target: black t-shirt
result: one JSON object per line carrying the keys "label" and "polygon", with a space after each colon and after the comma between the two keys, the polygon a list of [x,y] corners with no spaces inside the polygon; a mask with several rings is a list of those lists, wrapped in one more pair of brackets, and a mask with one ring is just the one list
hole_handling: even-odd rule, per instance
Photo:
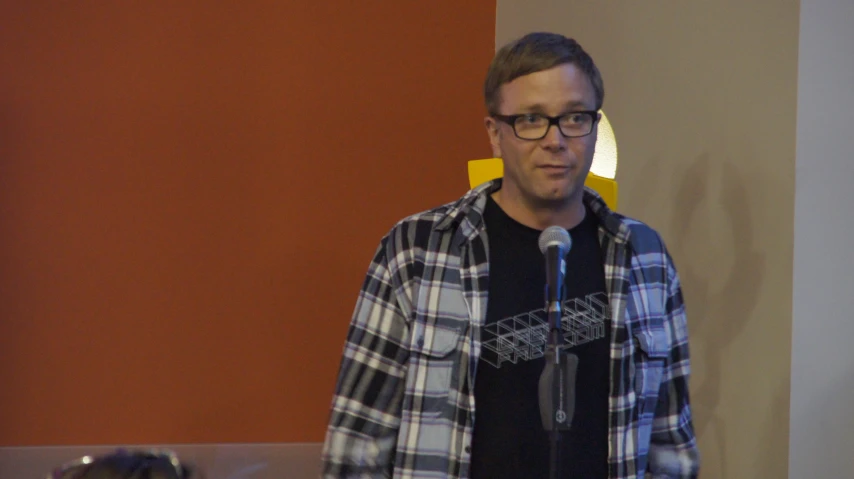
{"label": "black t-shirt", "polygon": [[[548,477],[550,460],[549,436],[542,426],[538,402],[538,383],[543,369],[548,320],[544,310],[545,260],[537,245],[541,231],[524,226],[506,215],[490,197],[484,213],[489,244],[489,286],[486,324],[481,333],[482,350],[475,377],[475,418],[472,448],[472,478],[477,479],[524,478],[535,479]],[[602,254],[598,238],[598,221],[588,209],[584,220],[569,231],[573,242],[566,262],[566,299],[564,303],[564,337],[579,360],[576,381],[576,403],[571,429],[561,439],[561,477],[577,479],[607,478],[610,313],[608,306]]]}

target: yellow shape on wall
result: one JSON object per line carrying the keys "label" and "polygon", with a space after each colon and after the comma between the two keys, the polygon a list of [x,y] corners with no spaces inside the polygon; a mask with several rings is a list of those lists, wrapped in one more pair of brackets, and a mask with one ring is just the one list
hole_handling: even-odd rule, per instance
{"label": "yellow shape on wall", "polygon": [[[472,188],[491,180],[503,177],[503,163],[501,158],[491,158],[487,159],[471,160],[468,163],[468,172],[470,187]],[[589,173],[584,184],[597,192],[603,199],[611,210],[616,210],[617,206],[618,187],[616,181]]]}

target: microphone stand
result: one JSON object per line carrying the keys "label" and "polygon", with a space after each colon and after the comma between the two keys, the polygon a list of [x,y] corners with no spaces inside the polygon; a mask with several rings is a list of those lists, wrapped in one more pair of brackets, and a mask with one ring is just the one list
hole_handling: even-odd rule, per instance
{"label": "microphone stand", "polygon": [[562,301],[564,294],[562,287],[559,298],[549,302],[547,283],[546,288],[546,298],[549,327],[548,341],[545,352],[545,365],[539,381],[539,404],[542,423],[545,430],[549,432],[550,442],[550,457],[549,478],[556,479],[560,477],[560,445],[562,433],[570,430],[575,407],[575,379],[578,361],[577,355],[566,352],[562,330]]}

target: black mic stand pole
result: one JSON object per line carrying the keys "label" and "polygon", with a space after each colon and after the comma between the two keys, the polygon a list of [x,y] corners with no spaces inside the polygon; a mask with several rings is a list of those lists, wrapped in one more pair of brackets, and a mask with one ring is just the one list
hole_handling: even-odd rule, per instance
{"label": "black mic stand pole", "polygon": [[562,303],[564,292],[561,287],[560,297],[549,302],[547,283],[546,288],[546,308],[548,317],[549,333],[545,353],[545,365],[539,383],[539,403],[542,423],[545,430],[549,432],[550,440],[550,457],[549,478],[556,479],[560,478],[560,450],[561,434],[570,429],[574,410],[575,399],[574,394],[575,379],[578,360],[577,356],[566,352],[562,330]]}

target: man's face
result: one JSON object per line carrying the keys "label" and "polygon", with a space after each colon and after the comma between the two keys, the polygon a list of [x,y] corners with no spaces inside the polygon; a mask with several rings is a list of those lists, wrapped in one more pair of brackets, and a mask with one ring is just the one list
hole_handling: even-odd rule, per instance
{"label": "man's face", "polygon": [[[518,199],[530,207],[559,209],[581,198],[584,182],[591,167],[596,142],[599,113],[595,115],[592,133],[582,137],[568,138],[563,135],[556,125],[550,126],[546,136],[537,140],[524,140],[516,136],[511,125],[490,117],[485,119],[494,155],[503,159],[504,166],[503,197]],[[595,92],[590,81],[584,73],[573,64],[564,64],[554,68],[522,76],[500,87],[500,114],[507,115],[537,113],[552,116],[558,116],[577,111],[594,110],[596,106]]]}

